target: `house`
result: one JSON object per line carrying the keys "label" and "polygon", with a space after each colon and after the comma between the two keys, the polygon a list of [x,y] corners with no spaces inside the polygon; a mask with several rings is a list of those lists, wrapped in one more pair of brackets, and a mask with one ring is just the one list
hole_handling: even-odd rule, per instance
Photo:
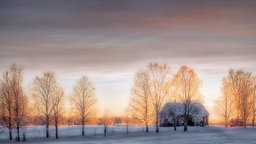
{"label": "house", "polygon": [[[160,126],[173,126],[174,124],[175,119],[176,117],[177,126],[184,125],[184,106],[186,106],[182,103],[179,103],[170,102],[166,103],[160,112]],[[205,108],[201,103],[195,103],[191,105],[189,115],[188,125],[193,125],[191,126],[200,125],[206,125],[208,124],[208,120],[209,114],[207,110]]]}

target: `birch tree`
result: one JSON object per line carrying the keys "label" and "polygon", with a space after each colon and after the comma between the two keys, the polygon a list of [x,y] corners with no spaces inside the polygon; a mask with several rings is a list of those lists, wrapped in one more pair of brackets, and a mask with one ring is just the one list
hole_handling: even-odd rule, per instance
{"label": "birch tree", "polygon": [[84,135],[84,127],[86,118],[95,114],[96,110],[96,103],[97,101],[95,93],[95,88],[91,82],[89,80],[87,76],[83,76],[80,80],[79,79],[73,89],[73,92],[71,100],[75,111],[79,116],[81,121],[82,127],[82,135]]}
{"label": "birch tree", "polygon": [[187,131],[187,124],[190,117],[191,114],[192,116],[192,111],[195,104],[201,100],[199,90],[201,83],[201,81],[193,69],[186,66],[182,66],[179,70],[175,75],[173,81],[173,85],[175,89],[175,94],[177,98],[177,101],[182,103],[183,104],[182,111],[184,118],[184,131]]}
{"label": "birch tree", "polygon": [[252,84],[251,77],[252,79],[251,73],[244,73],[243,76],[243,81],[241,86],[242,88],[240,93],[241,95],[241,106],[240,106],[243,123],[243,126],[246,127],[248,122],[248,120],[250,116],[253,109],[252,108],[252,89],[251,89]]}
{"label": "birch tree", "polygon": [[34,101],[34,105],[36,109],[36,113],[38,114],[42,121],[46,126],[46,138],[49,138],[49,127],[51,119],[50,118],[53,113],[55,101],[54,100],[56,94],[56,90],[60,89],[59,88],[59,86],[56,80],[56,78],[55,73],[51,72],[47,71],[49,72],[44,72],[42,76],[36,76],[33,82],[32,87],[32,94]]}
{"label": "birch tree", "polygon": [[152,107],[150,101],[150,93],[149,76],[147,72],[142,70],[141,70],[136,73],[134,85],[132,92],[132,96],[130,104],[131,110],[136,118],[140,120],[144,124],[146,128],[146,132],[148,132],[148,127],[150,120],[150,116],[152,113]]}
{"label": "birch tree", "polygon": [[108,136],[107,135],[108,128],[113,122],[110,117],[109,112],[109,110],[105,110],[102,118],[102,122],[104,131],[104,137]]}
{"label": "birch tree", "polygon": [[245,127],[246,127],[248,119],[250,115],[253,110],[253,89],[254,91],[253,84],[253,78],[251,73],[242,71],[243,70],[235,70],[231,69],[229,72],[227,77],[225,77],[226,81],[231,84],[229,86],[229,87],[225,88],[232,92],[231,94],[234,100],[234,107],[237,119],[242,118],[244,128]]}
{"label": "birch tree", "polygon": [[0,93],[1,91],[1,96],[0,94],[1,100],[0,102],[1,106],[1,112],[0,112],[3,123],[8,127],[9,131],[9,139],[12,140],[12,128],[16,127],[17,137],[16,141],[20,141],[20,128],[24,121],[25,113],[26,115],[27,102],[27,98],[24,92],[23,87],[23,71],[24,67],[21,65],[12,64],[9,69],[3,73],[3,77],[0,82],[1,88]]}
{"label": "birch tree", "polygon": [[11,90],[11,83],[9,78],[9,74],[7,70],[6,72],[3,73],[3,78],[1,80],[1,114],[1,118],[2,124],[8,128],[9,132],[9,139],[12,140],[13,138],[12,134],[12,130],[14,126],[14,113],[13,115],[14,101],[13,103],[14,99]]}
{"label": "birch tree", "polygon": [[159,114],[164,102],[165,102],[166,98],[169,94],[171,85],[171,73],[170,69],[166,64],[150,63],[147,68],[147,72],[149,76],[149,86],[150,84],[149,92],[152,104],[153,104],[153,112],[155,116],[156,133],[160,132],[159,131]]}
{"label": "birch tree", "polygon": [[11,85],[12,91],[14,98],[14,119],[16,127],[17,133],[17,141],[20,141],[20,128],[24,119],[26,111],[27,103],[27,98],[24,92],[23,87],[23,71],[24,67],[20,65],[21,66],[19,66],[15,64],[13,65],[12,65],[10,69],[11,79]]}
{"label": "birch tree", "polygon": [[64,110],[64,93],[63,89],[59,87],[59,88],[56,89],[56,92],[53,98],[53,105],[54,103],[53,110],[54,125],[55,127],[55,136],[57,140],[59,137],[58,132],[58,128],[60,120],[63,118]]}
{"label": "birch tree", "polygon": [[234,109],[233,108],[233,103],[234,101],[231,93],[229,89],[230,83],[225,79],[223,79],[221,90],[222,92],[222,96],[218,99],[217,103],[216,107],[217,106],[216,110],[217,110],[220,117],[224,119],[225,123],[225,127],[227,128],[228,127],[228,123],[233,114]]}

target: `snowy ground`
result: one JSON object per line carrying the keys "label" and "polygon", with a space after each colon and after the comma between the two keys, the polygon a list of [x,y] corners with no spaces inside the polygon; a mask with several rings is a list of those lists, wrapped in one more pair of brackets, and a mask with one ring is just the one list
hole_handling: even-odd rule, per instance
{"label": "snowy ground", "polygon": [[[213,144],[228,143],[232,144],[251,143],[256,143],[256,128],[228,128],[208,126],[204,127],[189,127],[189,131],[184,133],[183,131],[183,127],[178,127],[178,131],[173,131],[173,128],[165,128],[161,127],[158,134],[154,132],[154,127],[150,127],[150,132],[148,133],[143,132],[143,128],[139,127],[129,127],[129,133],[130,134],[126,135],[126,127],[120,126],[110,127],[108,132],[108,136],[106,137],[103,136],[103,129],[101,126],[93,127],[95,126],[90,126],[86,128],[86,136],[80,136],[81,131],[80,126],[68,126],[60,128],[60,137],[57,141],[54,137],[54,129],[51,129],[50,134],[51,137],[47,139],[44,136],[44,132],[43,127],[39,126],[33,126],[25,128],[27,139],[27,141],[22,143],[59,143],[70,144],[68,143],[83,144],[89,144],[104,143],[108,144],[112,143],[135,144],[152,144],[156,143],[163,144],[177,143],[184,144],[191,144],[195,143],[206,144]],[[8,131],[4,131],[0,132],[0,143],[15,143],[15,141],[11,141],[7,140],[8,136]]]}

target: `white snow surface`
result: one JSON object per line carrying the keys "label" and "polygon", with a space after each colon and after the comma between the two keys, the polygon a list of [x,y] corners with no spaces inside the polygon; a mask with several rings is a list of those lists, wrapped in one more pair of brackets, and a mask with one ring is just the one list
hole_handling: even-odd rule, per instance
{"label": "white snow surface", "polygon": [[[27,141],[22,143],[26,143],[30,144],[34,143],[47,144],[55,143],[72,144],[121,144],[119,143],[126,144],[169,144],[173,143],[184,144],[225,144],[251,144],[249,143],[256,144],[256,128],[244,128],[240,127],[226,128],[220,126],[188,127],[188,132],[183,132],[183,127],[178,127],[176,132],[173,129],[173,127],[160,127],[160,133],[155,133],[155,127],[151,126],[148,133],[145,132],[145,128],[137,126],[129,126],[129,135],[126,134],[126,126],[113,126],[108,128],[108,133],[106,137],[103,136],[103,126],[87,126],[85,129],[85,136],[81,136],[81,126],[64,126],[60,128],[59,133],[59,139],[55,139],[54,132],[55,132],[53,126],[50,130],[50,138],[45,138],[45,126],[28,126],[22,129],[26,134]],[[14,140],[10,141],[8,139],[8,130],[1,128],[0,131],[0,143],[19,143]],[[13,133],[13,137],[16,137],[14,129]]]}

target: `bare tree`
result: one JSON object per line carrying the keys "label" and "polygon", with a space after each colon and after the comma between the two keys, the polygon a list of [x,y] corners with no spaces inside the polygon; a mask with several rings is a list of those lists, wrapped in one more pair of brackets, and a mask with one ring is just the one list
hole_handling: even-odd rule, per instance
{"label": "bare tree", "polygon": [[14,98],[14,110],[15,116],[14,118],[16,126],[17,132],[17,141],[20,141],[20,128],[22,123],[25,116],[26,109],[27,105],[27,98],[23,90],[22,81],[23,83],[23,66],[20,65],[20,66],[13,64],[10,69],[11,79],[11,85],[12,91]]}
{"label": "bare tree", "polygon": [[109,115],[109,111],[107,110],[105,110],[102,118],[102,122],[104,131],[104,136],[108,135],[107,134],[108,128],[112,123],[112,121]]}
{"label": "bare tree", "polygon": [[244,128],[245,127],[246,127],[248,119],[252,110],[253,110],[252,105],[253,107],[253,97],[252,99],[253,93],[253,81],[251,73],[242,71],[243,70],[234,71],[236,70],[231,69],[229,72],[228,76],[226,77],[226,81],[231,84],[227,88],[228,90],[232,92],[233,93],[231,93],[234,100],[234,107],[237,117],[237,119],[242,118]]}
{"label": "bare tree", "polygon": [[126,133],[128,136],[129,132],[129,114],[127,112],[125,117],[126,129]]}
{"label": "bare tree", "polygon": [[128,136],[129,132],[129,127],[132,115],[134,114],[133,109],[132,111],[133,108],[131,104],[129,104],[125,111],[124,121],[126,125],[126,133]]}
{"label": "bare tree", "polygon": [[156,132],[157,134],[159,131],[159,114],[164,102],[166,98],[169,94],[171,85],[171,75],[170,68],[165,64],[162,65],[157,63],[151,63],[148,65],[147,72],[149,76],[149,86],[150,84],[149,92],[154,111],[153,112],[155,116]]}
{"label": "bare tree", "polygon": [[56,88],[56,93],[53,98],[53,105],[54,103],[53,110],[54,121],[55,131],[55,136],[57,140],[59,136],[58,135],[58,129],[59,121],[63,118],[64,108],[64,92],[62,88],[58,88],[57,90]]}
{"label": "bare tree", "polygon": [[251,73],[244,73],[243,78],[243,82],[241,86],[242,87],[241,91],[240,95],[241,93],[241,106],[240,106],[243,122],[244,127],[248,126],[247,125],[247,122],[252,110],[252,103],[251,105],[252,101],[251,96],[252,96],[251,85],[252,87],[251,78]]}
{"label": "bare tree", "polygon": [[183,109],[182,111],[184,118],[184,131],[187,131],[187,124],[190,117],[191,114],[192,116],[192,111],[195,104],[196,103],[200,100],[200,97],[199,90],[201,82],[198,77],[194,70],[186,66],[182,66],[179,70],[175,75],[173,81],[173,85],[175,88],[175,94],[177,98],[177,101],[181,102],[184,106],[181,108]]}
{"label": "bare tree", "polygon": [[225,122],[225,126],[226,128],[228,127],[228,123],[230,119],[233,114],[233,101],[234,103],[233,98],[231,92],[230,93],[228,86],[229,88],[230,84],[226,79],[223,79],[222,86],[222,96],[217,100],[216,107],[217,105],[216,110],[217,110],[219,115],[223,118]]}
{"label": "bare tree", "polygon": [[96,110],[96,104],[97,100],[95,94],[95,88],[91,82],[89,80],[87,76],[83,76],[76,84],[73,89],[72,100],[75,112],[80,116],[80,118],[82,125],[82,135],[84,135],[84,127],[86,118],[95,114]]}
{"label": "bare tree", "polygon": [[1,120],[3,124],[3,125],[7,127],[9,131],[9,139],[11,140],[13,139],[12,134],[12,129],[14,126],[14,113],[13,115],[14,101],[13,103],[14,99],[11,90],[11,84],[9,76],[9,72],[7,71],[3,73],[3,78],[1,80],[1,114]]}
{"label": "bare tree", "polygon": [[136,118],[142,121],[146,128],[146,132],[148,132],[148,127],[150,119],[150,116],[152,112],[150,100],[150,96],[149,89],[150,88],[149,81],[149,77],[148,72],[140,70],[142,71],[138,71],[135,78],[135,81],[132,93],[133,92],[130,104],[131,110]]}
{"label": "bare tree", "polygon": [[56,78],[55,73],[51,72],[47,71],[49,72],[44,72],[42,76],[41,77],[37,76],[35,78],[33,82],[32,89],[32,93],[34,100],[34,105],[37,111],[37,112],[42,119],[41,119],[46,125],[46,138],[49,138],[49,132],[50,118],[54,109],[54,98],[56,95],[56,90],[60,89],[59,88],[59,86],[56,80]]}
{"label": "bare tree", "polygon": [[104,131],[104,135],[105,137],[107,133],[108,123],[109,120],[108,115],[106,112],[103,116],[103,123]]}
{"label": "bare tree", "polygon": [[16,140],[20,142],[20,128],[24,119],[26,111],[27,105],[27,98],[23,90],[22,81],[23,83],[23,66],[14,64],[10,66],[9,70],[3,73],[3,78],[1,81],[1,102],[2,106],[1,117],[7,126],[9,130],[9,138],[11,141],[12,137],[12,128],[16,126],[17,132],[17,136]]}

